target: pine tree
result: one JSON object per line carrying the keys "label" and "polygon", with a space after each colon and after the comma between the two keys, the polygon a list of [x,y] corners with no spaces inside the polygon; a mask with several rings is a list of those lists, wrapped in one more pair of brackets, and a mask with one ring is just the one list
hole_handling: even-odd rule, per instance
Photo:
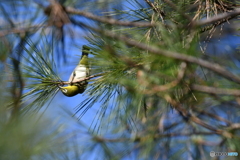
{"label": "pine tree", "polygon": [[[240,2],[221,0],[169,0],[87,1],[80,2],[69,0],[60,1],[52,0],[48,2],[23,0],[4,2],[0,4],[3,22],[0,29],[0,54],[2,75],[0,80],[2,86],[0,116],[0,159],[172,159],[210,159],[210,152],[240,152],[239,133],[239,99],[240,91],[237,86],[240,81],[238,73],[238,50],[226,53],[221,53],[217,50],[210,50],[212,41],[223,38],[227,35],[236,36],[235,27],[240,23],[236,20],[240,14]],[[62,125],[60,120],[54,123],[46,116],[43,110],[49,106],[61,107],[61,99],[57,99],[58,105],[54,103],[61,86],[68,85],[73,83],[80,84],[87,81],[89,85],[82,95],[76,95],[78,103],[74,115],[69,114],[68,105],[64,106],[66,114],[78,129],[74,131]],[[72,53],[80,55],[83,44],[89,48],[89,65],[91,69],[90,76],[78,82],[69,82],[61,78],[61,71],[67,71]],[[91,117],[92,121],[85,125],[83,121],[88,112],[97,109],[96,114]],[[218,47],[222,50],[228,46],[224,44]],[[220,40],[215,44],[221,44]]]}

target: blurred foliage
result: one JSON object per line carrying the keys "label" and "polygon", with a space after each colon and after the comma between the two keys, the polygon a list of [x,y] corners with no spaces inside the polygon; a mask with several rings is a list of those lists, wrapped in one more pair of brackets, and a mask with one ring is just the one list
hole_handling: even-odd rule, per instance
{"label": "blurred foliage", "polygon": [[[61,0],[41,1],[18,0],[14,1],[0,1],[0,46],[1,94],[0,99],[2,103],[0,110],[0,159],[171,159],[210,159],[209,151],[224,152],[240,152],[239,119],[239,96],[238,83],[228,76],[239,76],[239,50],[233,49],[233,53],[220,51],[230,47],[230,44],[222,44],[221,38],[227,35],[233,36],[237,34],[236,30],[239,22],[233,17],[227,20],[223,19],[197,26],[198,22],[214,19],[213,17],[234,12],[234,8],[239,8],[239,2],[227,0],[141,0],[114,1],[110,0],[93,0],[89,1]],[[45,106],[58,105],[52,103],[59,90],[59,85],[63,85],[63,81],[60,77],[60,71],[66,70],[69,61],[76,48],[80,49],[83,44],[91,47],[89,59],[91,70],[91,76],[88,87],[84,94],[84,99],[79,99],[74,116],[64,121],[64,125],[73,120],[76,130],[60,126],[61,120],[49,119],[41,115]],[[88,111],[97,108],[96,115],[92,115],[93,121],[83,125],[82,120]],[[214,43],[218,44],[217,49],[208,49]],[[236,156],[228,159],[238,159]],[[216,73],[219,69],[223,73]],[[63,108],[68,108],[70,103]],[[222,159],[227,157],[216,157]]]}
{"label": "blurred foliage", "polygon": [[[52,122],[44,117],[41,117],[40,122],[37,118],[26,116],[27,117],[22,117],[16,121],[12,121],[5,123],[1,123],[0,132],[0,149],[1,155],[0,153],[0,158],[8,160],[13,159],[25,160],[28,159],[44,159],[44,157],[48,157],[54,159],[60,155],[63,151],[63,150],[67,151],[67,140],[59,135],[62,134],[61,127],[60,125],[52,124]],[[62,148],[57,147],[60,144]]]}

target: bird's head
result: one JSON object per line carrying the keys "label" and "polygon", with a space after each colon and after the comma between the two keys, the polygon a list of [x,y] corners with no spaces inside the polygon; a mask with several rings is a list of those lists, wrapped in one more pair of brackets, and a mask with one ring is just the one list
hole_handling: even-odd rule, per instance
{"label": "bird's head", "polygon": [[88,65],[88,56],[90,49],[88,46],[84,45],[83,44],[82,51],[82,56],[79,64],[86,65]]}

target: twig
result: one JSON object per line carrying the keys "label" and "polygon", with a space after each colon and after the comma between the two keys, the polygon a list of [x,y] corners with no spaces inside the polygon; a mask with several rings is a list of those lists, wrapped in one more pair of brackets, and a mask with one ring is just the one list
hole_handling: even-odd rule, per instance
{"label": "twig", "polygon": [[229,138],[231,138],[234,136],[231,133],[224,130],[219,129],[215,128],[208,124],[203,121],[194,115],[189,113],[187,110],[182,107],[180,103],[177,102],[168,95],[165,95],[165,97],[166,101],[170,103],[174,108],[186,117],[193,122],[196,122],[194,123],[198,124],[203,127],[215,132],[217,134],[219,134]]}
{"label": "twig", "polygon": [[129,141],[127,142],[131,141],[136,142],[142,140],[142,139],[151,138],[151,137],[155,139],[159,138],[170,137],[176,137],[196,135],[214,135],[217,133],[213,132],[194,132],[190,133],[175,133],[159,134],[155,134],[151,136],[152,135],[142,136],[137,136],[133,138],[107,138],[98,136],[94,136],[93,139],[94,141],[101,142],[120,142]]}
{"label": "twig", "polygon": [[116,25],[127,26],[144,27],[152,27],[157,25],[155,23],[145,22],[138,22],[124,21],[120,21],[112,18],[108,18],[95,15],[89,12],[75,9],[71,7],[66,7],[66,12],[70,14],[77,14],[91,19],[97,21],[104,23],[106,23]]}
{"label": "twig", "polygon": [[206,93],[212,94],[225,95],[240,96],[240,90],[236,89],[227,89],[212,87],[200,85],[194,84],[190,86],[192,90],[194,90]]}
{"label": "twig", "polygon": [[235,123],[230,126],[225,129],[229,130],[235,130],[240,129],[240,123]]}
{"label": "twig", "polygon": [[6,35],[14,33],[21,33],[32,32],[36,32],[39,28],[43,28],[48,26],[46,25],[35,25],[33,26],[21,28],[14,28],[0,31],[0,37],[6,36]]}
{"label": "twig", "polygon": [[224,122],[228,125],[230,126],[231,124],[232,126],[232,122],[224,118],[212,113],[210,113],[204,110],[199,109],[201,108],[196,107],[192,107],[197,113],[205,115],[211,118],[213,118],[220,121]]}
{"label": "twig", "polygon": [[159,14],[159,16],[161,19],[164,24],[164,18],[163,18],[165,15],[163,11],[156,7],[153,3],[148,0],[145,0],[146,3],[151,7],[152,7],[155,13]]}
{"label": "twig", "polygon": [[145,94],[149,94],[158,92],[162,92],[172,88],[179,84],[183,78],[186,70],[187,64],[184,62],[182,62],[180,66],[178,74],[177,79],[169,83],[162,85],[157,85],[150,89],[151,90],[144,91]]}
{"label": "twig", "polygon": [[205,25],[210,24],[221,21],[221,20],[225,20],[226,21],[235,17],[239,15],[240,15],[240,8],[236,8],[238,9],[235,9],[231,12],[226,13],[226,12],[212,17],[207,19],[202,19],[198,21],[194,22],[196,26],[201,26]]}
{"label": "twig", "polygon": [[[70,14],[77,14],[91,19],[97,21],[104,23],[106,23],[116,25],[126,26],[143,27],[154,27],[158,25],[154,22],[138,22],[124,21],[120,21],[112,18],[108,18],[95,15],[89,12],[85,11],[78,10],[71,7],[66,7],[66,12]],[[240,15],[240,9],[236,9],[231,12],[220,14],[216,16],[208,18],[209,19],[203,19],[196,21],[192,21],[191,24],[193,26],[202,26],[206,25],[211,24],[210,26],[206,26],[201,29],[200,32],[200,33],[204,32],[210,28],[217,26],[237,16],[238,15]],[[169,0],[165,0],[165,2],[170,4],[175,10],[177,10],[176,6],[170,1]],[[191,21],[191,18],[187,15],[185,13],[181,13],[184,17],[190,21]],[[155,11],[157,11],[156,9],[150,1],[146,0],[145,1],[151,6],[152,6]],[[160,14],[162,21],[164,13],[160,11]]]}
{"label": "twig", "polygon": [[97,77],[104,75],[106,72],[105,73],[101,73],[93,75],[90,76],[85,78],[78,81],[68,82],[69,81],[59,82],[60,85],[66,85],[71,83],[72,84],[81,82],[87,80]]}

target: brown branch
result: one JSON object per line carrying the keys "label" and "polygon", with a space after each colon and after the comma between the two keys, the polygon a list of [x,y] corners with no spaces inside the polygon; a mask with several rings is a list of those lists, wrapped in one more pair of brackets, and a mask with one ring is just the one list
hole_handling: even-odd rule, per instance
{"label": "brown branch", "polygon": [[[108,18],[95,15],[89,12],[85,11],[78,10],[71,7],[67,7],[66,10],[67,13],[72,14],[77,14],[91,19],[97,21],[104,23],[106,23],[116,25],[126,26],[143,27],[153,27],[157,25],[155,22],[138,22],[124,21],[120,21],[112,18]],[[208,24],[212,24],[209,26],[203,27],[200,31],[200,33],[204,32],[215,26],[217,26],[235,17],[240,14],[240,9],[236,9],[231,12],[220,14],[216,16],[207,19],[203,19],[196,21],[192,21],[191,24],[193,26],[203,26]],[[160,13],[161,18],[163,22],[163,19],[164,13],[156,8],[149,0],[145,0],[154,10],[156,12]],[[177,8],[175,4],[168,0],[163,0],[167,3],[174,9],[177,10]],[[182,15],[184,17],[190,21],[191,21],[191,17],[190,17],[184,13],[180,12]]]}
{"label": "brown branch", "polygon": [[14,28],[0,31],[0,37],[6,36],[6,35],[14,33],[20,33],[18,34],[29,32],[35,32],[39,30],[41,28],[48,27],[45,25],[36,25],[32,26],[23,28]]}
{"label": "brown branch", "polygon": [[189,113],[185,108],[183,108],[181,104],[177,102],[168,95],[165,95],[165,98],[168,103],[169,103],[178,111],[184,116],[190,118],[188,119],[197,124],[198,124],[203,127],[210,130],[216,132],[214,133],[222,135],[228,138],[230,138],[234,136],[231,133],[224,130],[216,129],[218,128],[213,127],[210,125],[206,123],[194,115]]}
{"label": "brown branch", "polygon": [[235,123],[230,126],[225,129],[229,130],[235,130],[240,129],[240,123]]}
{"label": "brown branch", "polygon": [[150,89],[151,90],[144,91],[145,94],[149,94],[158,92],[162,92],[170,89],[176,86],[180,83],[184,76],[186,70],[187,64],[184,62],[182,62],[179,69],[177,79],[169,83],[162,85],[157,85]]}
{"label": "brown branch", "polygon": [[220,121],[224,122],[228,125],[230,126],[231,124],[232,126],[232,122],[224,118],[212,113],[207,112],[204,110],[202,110],[198,107],[193,107],[193,108],[197,113],[202,114],[211,118],[213,118]]}
{"label": "brown branch", "polygon": [[62,26],[68,23],[70,23],[70,20],[65,10],[65,7],[60,4],[60,3],[55,0],[48,0],[50,1],[50,5],[49,6],[45,8],[44,12],[49,18],[49,24],[52,25],[56,26],[58,28],[64,27]]}
{"label": "brown branch", "polygon": [[[145,27],[152,27],[156,26],[156,23],[144,22],[140,22],[124,21],[120,21],[112,18],[108,18],[95,15],[89,12],[80,10],[70,7],[66,7],[66,12],[70,14],[77,14],[93,20],[105,23],[116,25],[126,26]],[[226,13],[226,12],[213,17],[206,19],[202,19],[191,23],[195,26],[201,26],[214,23],[219,23],[219,21],[226,21],[235,17],[238,15],[240,15],[240,8],[236,8],[238,9],[235,9],[231,12]],[[163,0],[166,2],[171,5],[172,8],[176,10],[177,10],[177,7],[172,2],[168,0]],[[183,13],[182,13],[184,17],[190,20],[192,19],[187,15]],[[153,6],[153,4],[148,2],[148,0],[145,0],[149,5],[154,7],[155,10],[157,8]]]}
{"label": "brown branch", "polygon": [[161,134],[157,134],[150,136],[152,135],[142,136],[137,136],[133,138],[107,138],[98,136],[94,136],[92,139],[95,141],[100,142],[121,142],[128,141],[128,142],[130,141],[135,142],[140,141],[144,139],[151,138],[158,139],[156,138],[172,137],[188,136],[197,135],[216,135],[216,133],[214,132],[193,132],[191,133],[173,133]]}
{"label": "brown branch", "polygon": [[153,11],[158,14],[159,14],[159,16],[161,19],[164,24],[164,18],[163,18],[165,15],[163,11],[155,6],[153,3],[148,0],[145,0],[146,3],[151,7],[152,7]]}
{"label": "brown branch", "polygon": [[194,84],[190,86],[192,90],[194,90],[206,93],[212,94],[225,95],[240,96],[240,90],[236,89],[227,89],[212,87],[200,85]]}
{"label": "brown branch", "polygon": [[[124,21],[120,21],[112,18],[108,18],[95,15],[89,12],[85,11],[78,10],[74,8],[70,7],[66,7],[66,12],[70,14],[77,14],[93,20],[105,23],[116,25],[126,26],[143,27],[153,27],[157,25],[155,22],[138,22]],[[237,16],[238,15],[240,15],[240,9],[236,9],[231,12],[226,13],[226,12],[210,18],[206,19],[202,19],[197,21],[194,21],[190,24],[193,26],[202,26],[210,24],[212,24],[212,25],[205,27],[202,28],[200,32],[203,32],[215,26],[217,26]],[[177,9],[177,8],[171,1],[165,0],[165,2],[169,3],[176,11]],[[150,1],[146,0],[145,0],[149,5],[153,7],[156,12],[156,10],[157,9]],[[187,15],[184,13],[182,13],[183,16],[190,21],[191,21],[191,18]],[[161,19],[163,14],[161,11]]]}
{"label": "brown branch", "polygon": [[106,23],[116,25],[127,26],[144,27],[152,27],[157,25],[155,23],[145,22],[137,22],[125,21],[121,21],[111,18],[109,18],[98,16],[86,11],[78,10],[74,8],[70,7],[66,7],[66,12],[70,14],[77,14],[93,20],[98,21],[104,23]]}
{"label": "brown branch", "polygon": [[148,0],[145,0],[145,1],[149,6],[153,8],[154,12],[158,13],[158,10],[153,3]]}
{"label": "brown branch", "polygon": [[198,21],[194,22],[196,26],[201,26],[214,23],[224,20],[226,21],[235,17],[239,15],[240,15],[240,8],[236,8],[238,9],[235,9],[231,12],[226,13],[226,12],[212,17],[207,19],[202,19]]}
{"label": "brown branch", "polygon": [[[13,103],[11,115],[11,120],[16,120],[19,116],[20,111],[21,107],[21,98],[23,93],[24,83],[22,75],[20,69],[20,65],[19,56],[18,56],[16,60],[16,58],[12,58],[12,61],[14,69],[14,81],[12,85],[12,93]],[[22,39],[20,43],[20,45],[22,44],[24,40]],[[21,51],[21,48],[20,51],[18,53],[22,52]],[[17,54],[19,55],[21,54]]]}
{"label": "brown branch", "polygon": [[[212,24],[205,26],[202,28],[201,29],[199,32],[202,33],[218,26],[234,18],[238,15],[240,14],[237,14],[237,15],[226,17],[228,18],[221,19],[218,21],[212,23]],[[212,17],[214,19],[218,17],[219,15]],[[210,22],[210,20],[208,19],[204,19],[207,20]],[[227,14],[229,13],[225,13],[223,14]],[[230,13],[232,13],[231,11]],[[194,22],[193,23],[194,25]]]}
{"label": "brown branch", "polygon": [[[66,12],[70,14],[77,14],[93,20],[105,23],[116,25],[126,26],[143,27],[153,27],[157,25],[156,23],[152,22],[138,22],[124,21],[120,21],[112,18],[108,18],[95,15],[89,12],[85,11],[78,10],[71,7],[66,7]],[[216,16],[210,18],[192,22],[192,24],[197,26],[201,26],[214,23],[213,25],[218,25],[224,22],[237,16],[238,15],[240,15],[240,8],[233,10],[233,12],[226,13],[220,14]],[[33,26],[24,28],[15,28],[8,30],[0,31],[0,37],[4,36],[11,33],[17,33],[34,32],[38,30],[38,29],[42,27],[46,27],[46,25],[35,25],[37,26]],[[203,30],[207,29],[205,28],[201,29]]]}
{"label": "brown branch", "polygon": [[219,64],[211,62],[192,56],[175,52],[163,50],[157,47],[149,45],[149,44],[142,43],[125,36],[124,35],[116,34],[113,32],[105,30],[98,29],[87,25],[82,23],[82,27],[83,26],[92,30],[98,33],[102,34],[111,38],[119,40],[123,42],[128,45],[136,47],[140,49],[148,51],[157,55],[159,55],[175,59],[191,63],[197,64],[210,70],[226,78],[227,79],[240,84],[240,78],[219,65]]}
{"label": "brown branch", "polygon": [[232,18],[228,18],[230,19],[224,19],[220,21],[214,23],[210,25],[204,26],[204,27],[200,29],[199,33],[202,33],[212,29],[213,28],[214,28],[226,22]]}
{"label": "brown branch", "polygon": [[85,78],[78,81],[69,82],[67,81],[57,83],[61,85],[66,85],[71,83],[72,84],[81,82],[87,80],[97,77],[104,75],[106,72],[104,73],[100,73],[93,75],[90,76]]}

